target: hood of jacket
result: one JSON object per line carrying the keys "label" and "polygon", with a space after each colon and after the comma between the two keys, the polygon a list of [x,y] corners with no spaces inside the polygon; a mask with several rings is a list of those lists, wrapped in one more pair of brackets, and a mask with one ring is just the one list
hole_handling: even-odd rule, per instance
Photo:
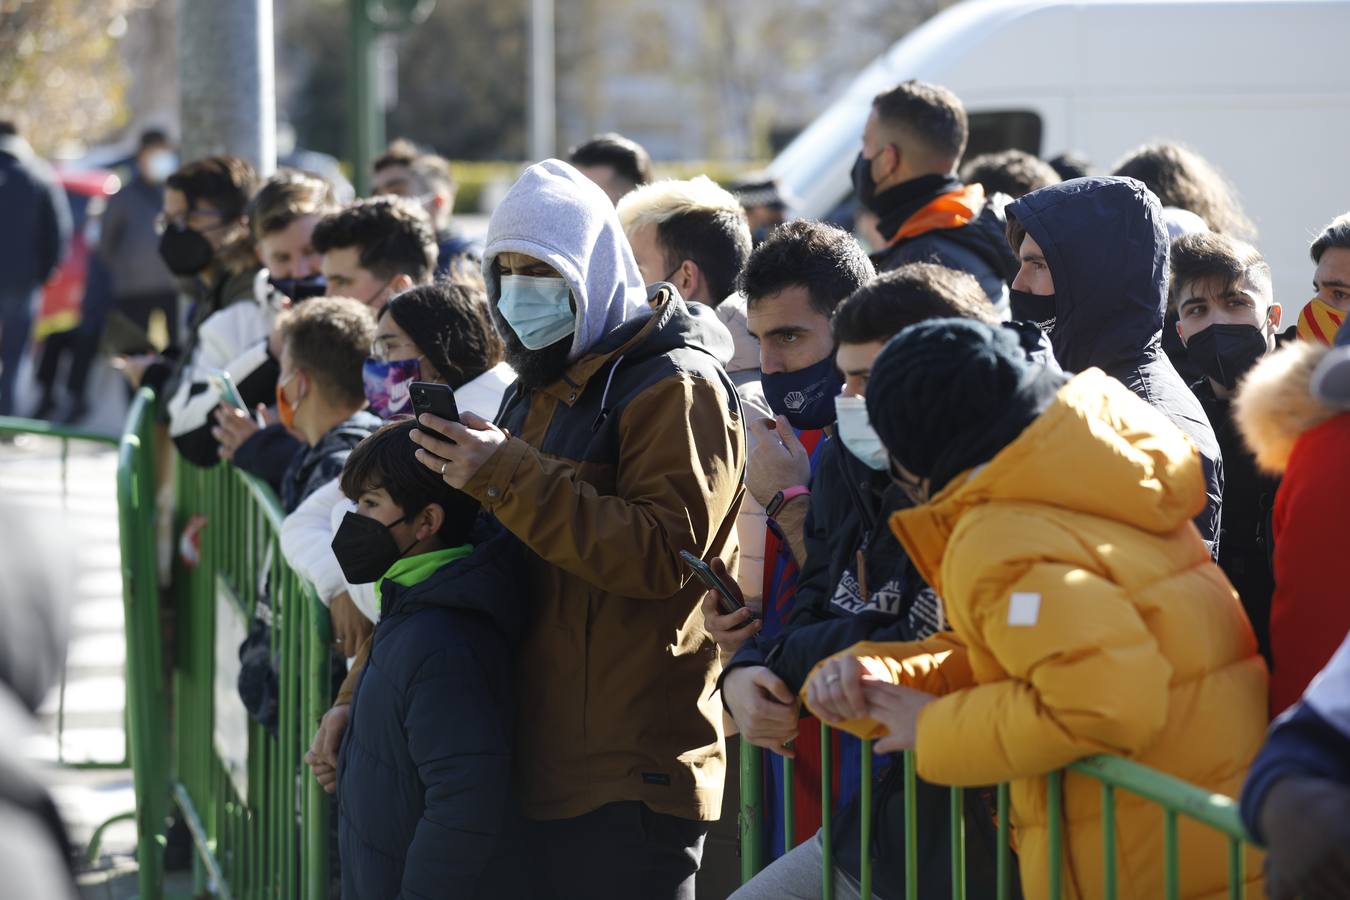
{"label": "hood of jacket", "polygon": [[404,586],[387,579],[382,582],[382,621],[419,609],[434,607],[461,609],[488,615],[508,639],[515,642],[525,626],[520,574],[524,565],[524,548],[520,541],[486,515],[480,515],[470,539],[474,549],[469,555],[445,565],[416,585]]}
{"label": "hood of jacket", "polygon": [[760,367],[759,345],[748,329],[748,306],[746,298],[737,292],[726,297],[715,309],[716,315],[729,332],[733,343],[733,354],[724,366],[729,374],[751,371],[758,372]]}
{"label": "hood of jacket", "polygon": [[1311,389],[1314,371],[1330,351],[1329,347],[1314,341],[1295,340],[1262,358],[1242,381],[1233,405],[1233,411],[1238,427],[1261,469],[1272,474],[1283,474],[1295,444],[1302,434],[1338,415],[1341,411],[1319,400]]}
{"label": "hood of jacket", "polygon": [[[1170,534],[1204,509],[1207,498],[1200,457],[1193,443],[1178,431],[1165,417],[1101,370],[1091,369],[1065,383],[1045,411],[987,463],[955,478],[927,504],[894,513],[890,524],[927,581],[941,593],[941,587],[935,580],[948,542],[962,515],[977,505],[999,502],[1047,506],[1100,517],[1154,534]],[[1066,479],[1065,472],[1079,473]]]}
{"label": "hood of jacket", "polygon": [[500,283],[492,265],[499,254],[508,252],[524,254],[547,263],[567,281],[576,309],[576,322],[569,359],[575,361],[593,350],[596,344],[622,324],[644,313],[648,293],[612,202],[598,186],[565,162],[552,159],[528,167],[491,216],[482,264],[489,302],[495,305],[500,297]]}
{"label": "hood of jacket", "polygon": [[1056,320],[1051,339],[1059,363],[1067,372],[1079,372],[1094,366],[1111,371],[1136,360],[1160,342],[1166,302],[1169,244],[1160,201],[1140,182],[1132,178],[1103,176],[1075,179],[1037,190],[1007,205],[1007,215],[1016,218],[1043,250],[1055,287]]}

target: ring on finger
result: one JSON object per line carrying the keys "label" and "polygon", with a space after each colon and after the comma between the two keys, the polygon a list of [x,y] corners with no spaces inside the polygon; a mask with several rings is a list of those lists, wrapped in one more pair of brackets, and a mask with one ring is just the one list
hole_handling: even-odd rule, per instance
{"label": "ring on finger", "polygon": [[448,461],[442,463],[439,472],[443,477],[448,466]]}
{"label": "ring on finger", "polygon": [[825,681],[826,684],[833,684],[841,679],[841,675],[837,672],[832,672],[826,676]]}

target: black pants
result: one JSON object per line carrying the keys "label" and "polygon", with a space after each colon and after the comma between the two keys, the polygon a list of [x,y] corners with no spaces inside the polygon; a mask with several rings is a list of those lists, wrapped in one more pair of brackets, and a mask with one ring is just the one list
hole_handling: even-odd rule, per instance
{"label": "black pants", "polygon": [[526,824],[527,848],[534,884],[531,896],[539,900],[695,900],[695,880],[709,823],[655,813],[639,801],[612,803],[576,818],[550,821],[533,821]]}

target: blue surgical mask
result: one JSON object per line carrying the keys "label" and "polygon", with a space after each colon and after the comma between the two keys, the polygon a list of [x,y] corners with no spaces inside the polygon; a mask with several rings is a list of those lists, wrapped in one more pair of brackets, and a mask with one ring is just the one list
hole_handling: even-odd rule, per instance
{"label": "blue surgical mask", "polygon": [[383,361],[368,357],[363,364],[363,381],[370,412],[384,420],[408,411],[410,396],[410,383],[421,379],[420,357],[395,361]]}
{"label": "blue surgical mask", "polygon": [[836,420],[837,433],[849,452],[874,471],[886,471],[889,461],[888,453],[870,423],[867,412],[865,398],[861,396],[845,396],[841,394],[835,398]]}
{"label": "blue surgical mask", "polygon": [[525,347],[531,350],[541,350],[574,333],[576,325],[576,314],[571,307],[570,292],[567,282],[562,277],[538,277],[515,275],[500,276],[501,293],[497,308]]}
{"label": "blue surgical mask", "polygon": [[761,385],[770,408],[777,415],[785,416],[790,424],[796,429],[821,429],[835,420],[834,400],[843,386],[843,380],[835,365],[833,353],[819,362],[800,370],[784,373],[764,373],[761,377]]}

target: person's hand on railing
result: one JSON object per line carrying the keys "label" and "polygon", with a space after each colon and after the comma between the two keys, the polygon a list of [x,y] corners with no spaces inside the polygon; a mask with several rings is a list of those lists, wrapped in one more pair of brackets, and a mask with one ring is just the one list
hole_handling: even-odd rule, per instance
{"label": "person's hand on railing", "polygon": [[336,792],[338,752],[340,748],[342,737],[348,725],[350,709],[348,704],[332,707],[324,716],[313,740],[310,749],[304,756],[304,762],[309,765],[321,787],[331,795]]}
{"label": "person's hand on railing", "polygon": [[722,688],[724,700],[739,728],[741,735],[751,743],[789,758],[795,757],[795,751],[788,744],[798,734],[799,702],[784,682],[766,666],[747,666],[735,669],[726,676]]}
{"label": "person's hand on railing", "polygon": [[216,425],[211,428],[211,434],[218,444],[218,455],[225,460],[231,460],[237,448],[261,429],[260,422],[265,420],[266,406],[260,403],[254,417],[249,415],[246,411],[222,402],[212,414]]}
{"label": "person's hand on railing", "polygon": [[1285,777],[1269,789],[1260,812],[1260,827],[1268,842],[1265,870],[1267,896],[1273,900],[1327,900],[1350,897],[1350,790],[1340,783],[1321,778]]}
{"label": "person's hand on railing", "polygon": [[355,656],[362,645],[373,630],[374,626],[356,606],[348,592],[344,591],[334,596],[329,607],[332,633],[337,651],[349,658]]}
{"label": "person's hand on railing", "polygon": [[918,713],[937,697],[908,687],[875,680],[865,680],[862,685],[867,704],[867,716],[886,726],[889,733],[875,742],[874,748],[876,752],[885,753],[912,749],[916,743]]}
{"label": "person's hand on railing", "polygon": [[734,590],[736,595],[732,599],[741,605],[741,609],[729,614],[725,613],[720,591],[706,591],[701,602],[706,626],[722,653],[728,656],[734,655],[749,638],[761,630],[762,622],[750,607],[746,606],[743,594],[738,584],[731,578],[724,562],[717,557],[709,561],[709,565],[726,586]]}
{"label": "person's hand on railing", "polygon": [[867,704],[863,690],[864,670],[857,657],[842,655],[827,659],[808,681],[808,704],[826,724],[864,718],[867,714]]}

